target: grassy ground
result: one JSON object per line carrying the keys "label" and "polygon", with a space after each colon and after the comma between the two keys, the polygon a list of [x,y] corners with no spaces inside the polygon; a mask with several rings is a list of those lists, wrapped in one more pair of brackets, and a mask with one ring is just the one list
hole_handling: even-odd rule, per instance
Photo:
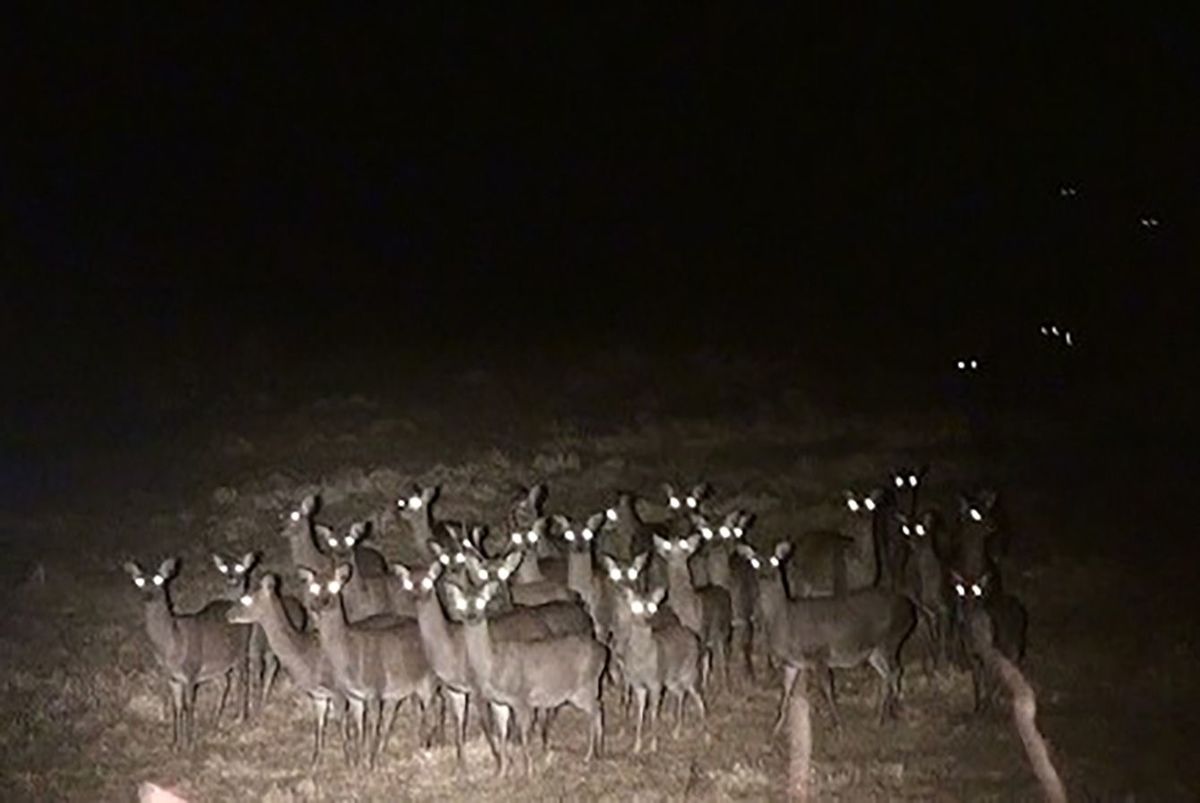
{"label": "grassy ground", "polygon": [[[192,801],[607,799],[772,799],[780,796],[786,756],[769,731],[779,689],[773,676],[711,693],[708,721],[689,720],[680,739],[665,738],[657,754],[630,755],[632,736],[614,702],[607,702],[607,756],[589,766],[581,763],[586,738],[580,714],[562,712],[533,778],[495,779],[490,754],[474,729],[465,769],[457,769],[450,746],[418,750],[413,719],[403,714],[382,768],[370,774],[345,769],[334,739],[317,771],[308,771],[309,709],[284,679],[264,714],[243,725],[228,717],[213,730],[214,687],[200,691],[204,727],[193,755],[171,754],[163,691],[141,624],[140,605],[119,563],[183,556],[176,606],[190,610],[219,590],[207,553],[260,548],[272,569],[286,568],[277,515],[307,491],[319,488],[328,502],[321,519],[337,523],[372,515],[378,543],[390,556],[406,556],[406,532],[386,511],[411,481],[442,482],[446,514],[496,522],[513,484],[546,480],[552,510],[579,514],[602,506],[615,486],[653,490],[665,479],[708,478],[720,499],[758,510],[761,543],[822,522],[842,486],[874,483],[896,462],[931,461],[932,499],[946,501],[958,485],[986,479],[1000,488],[1016,533],[1008,583],[1031,610],[1030,654],[1025,668],[1040,696],[1040,721],[1076,799],[1195,800],[1200,774],[1189,748],[1199,733],[1190,542],[1168,561],[1143,545],[1184,538],[1180,512],[1158,503],[1179,491],[1151,444],[1130,453],[1037,423],[1001,424],[989,449],[981,454],[962,419],[931,407],[888,404],[857,386],[841,391],[785,365],[749,364],[692,356],[666,371],[627,352],[540,368],[536,385],[519,367],[487,368],[466,363],[432,377],[399,366],[389,382],[352,373],[316,383],[265,376],[194,396],[183,424],[164,426],[142,446],[79,459],[82,485],[47,508],[5,516],[0,637],[0,798],[7,800],[129,800],[143,779],[172,787]],[[822,800],[1029,800],[1037,793],[1006,717],[970,718],[970,678],[960,674],[924,675],[909,651],[901,720],[881,729],[870,715],[875,683],[869,668],[840,673],[844,728],[836,733],[818,705],[814,779]]]}

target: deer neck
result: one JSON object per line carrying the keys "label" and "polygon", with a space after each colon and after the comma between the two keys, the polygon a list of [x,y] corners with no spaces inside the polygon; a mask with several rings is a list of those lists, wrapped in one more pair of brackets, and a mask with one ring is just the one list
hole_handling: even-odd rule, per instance
{"label": "deer neck", "polygon": [[314,528],[310,519],[295,523],[290,526],[287,533],[293,564],[297,567],[306,567],[313,570],[318,570],[324,567],[327,561],[324,553],[316,546]]}
{"label": "deer neck", "polygon": [[630,616],[627,631],[627,656],[636,662],[645,662],[654,657],[656,648],[651,627],[648,621]]}
{"label": "deer neck", "polygon": [[710,584],[730,590],[732,586],[730,563],[730,551],[722,544],[715,544],[710,546],[706,558],[707,575]]}
{"label": "deer neck", "polygon": [[463,624],[464,639],[469,667],[476,683],[481,686],[485,686],[493,675],[495,660],[487,619],[481,619]]}
{"label": "deer neck", "polygon": [[351,632],[346,622],[339,595],[337,602],[322,609],[316,614],[318,635],[322,651],[338,673],[345,672],[352,664],[351,649]]}
{"label": "deer neck", "polygon": [[145,603],[145,619],[147,633],[157,653],[162,656],[168,655],[177,642],[179,633],[167,593],[163,590]]}
{"label": "deer neck", "polygon": [[576,551],[572,550],[568,553],[567,562],[567,579],[569,589],[575,592],[591,606],[594,602],[596,596],[595,587],[595,578],[590,550]]}
{"label": "deer neck", "polygon": [[435,592],[421,594],[417,602],[417,621],[421,637],[432,663],[438,663],[437,657],[449,653],[453,644],[458,643],[458,636],[464,626],[448,621]]}
{"label": "deer neck", "polygon": [[523,584],[538,582],[542,581],[544,578],[540,570],[539,560],[535,550],[532,548],[524,549],[524,555],[516,571],[515,578],[516,583]]}
{"label": "deer neck", "polygon": [[319,662],[311,639],[295,629],[287,617],[282,601],[277,596],[271,595],[266,612],[258,622],[265,634],[272,651],[298,682],[301,675],[314,671]]}
{"label": "deer neck", "polygon": [[668,584],[668,601],[682,623],[695,632],[699,632],[701,616],[700,611],[700,601],[693,588],[687,564],[687,555],[674,557],[667,562]]}
{"label": "deer neck", "polygon": [[759,591],[759,604],[764,626],[770,632],[786,619],[786,608],[788,601],[782,578],[782,569],[766,579],[760,576],[758,585]]}

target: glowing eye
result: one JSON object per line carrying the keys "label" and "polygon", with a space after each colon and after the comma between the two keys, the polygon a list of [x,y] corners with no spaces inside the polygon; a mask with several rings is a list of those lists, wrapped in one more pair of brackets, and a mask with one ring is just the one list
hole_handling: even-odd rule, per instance
{"label": "glowing eye", "polygon": [[466,561],[466,555],[461,552],[457,552],[454,557],[455,564],[464,564]]}
{"label": "glowing eye", "polygon": [[974,359],[973,358],[970,362],[970,366],[972,370],[974,370],[978,368],[978,361]]}
{"label": "glowing eye", "polygon": [[299,522],[301,518],[301,513],[298,511],[292,511],[289,517],[292,522]]}
{"label": "glowing eye", "polygon": [[610,570],[609,575],[610,579],[615,582],[619,582],[622,578],[622,572],[618,569],[614,568]]}
{"label": "glowing eye", "polygon": [[335,595],[339,593],[343,585],[338,581],[334,581],[330,581],[327,586],[329,593]]}
{"label": "glowing eye", "polygon": [[591,541],[594,536],[593,531],[589,528],[585,528],[582,532],[582,536],[584,541]]}
{"label": "glowing eye", "polygon": [[644,606],[642,602],[638,600],[632,600],[631,603],[631,611],[636,615],[641,615],[644,611]]}
{"label": "glowing eye", "polygon": [[481,611],[483,610],[486,604],[485,600],[481,597],[475,599],[475,606],[476,610]]}
{"label": "glowing eye", "polygon": [[240,574],[244,574],[246,569],[245,570],[245,566],[239,564],[234,566],[235,573]]}
{"label": "glowing eye", "polygon": [[610,508],[605,511],[605,515],[608,521],[612,522],[616,522],[618,520],[618,516],[616,510],[612,508]]}
{"label": "glowing eye", "polygon": [[447,554],[443,553],[438,556],[439,562],[443,564],[448,566],[451,561],[450,557]]}
{"label": "glowing eye", "polygon": [[321,586],[318,582],[314,582],[309,585],[308,589],[310,593],[315,596],[320,594],[321,590]]}
{"label": "glowing eye", "polygon": [[727,526],[722,526],[718,529],[722,539],[727,539],[731,537],[733,533],[731,529]]}
{"label": "glowing eye", "polygon": [[332,548],[336,548],[338,546],[338,542],[336,538],[331,537],[327,539],[328,546]]}
{"label": "glowing eye", "polygon": [[972,584],[971,588],[972,594],[976,597],[980,597],[983,595],[983,591],[982,587],[978,584]]}
{"label": "glowing eye", "polygon": [[467,600],[463,598],[460,598],[456,600],[455,606],[457,610],[465,612],[468,608],[468,604]]}
{"label": "glowing eye", "polygon": [[663,543],[663,551],[668,552],[672,551],[673,547],[671,542],[668,541]]}
{"label": "glowing eye", "polygon": [[1067,346],[1073,346],[1072,333],[1068,331],[1064,333],[1064,339]]}
{"label": "glowing eye", "polygon": [[859,506],[858,501],[850,497],[847,501],[847,505],[848,509],[852,512],[856,512],[859,510]]}
{"label": "glowing eye", "polygon": [[646,606],[647,612],[652,615],[656,613],[658,608],[657,603],[649,602]]}
{"label": "glowing eye", "polygon": [[669,500],[669,507],[672,509],[678,509],[682,506],[680,500],[676,497],[672,496]]}
{"label": "glowing eye", "polygon": [[742,538],[744,534],[743,528],[739,526],[733,528],[733,533],[735,538]]}
{"label": "glowing eye", "polygon": [[1058,337],[1060,333],[1059,329],[1057,325],[1052,325],[1050,328],[1051,334],[1056,337]]}
{"label": "glowing eye", "polygon": [[983,517],[980,511],[974,508],[969,509],[969,514],[972,520],[979,522],[983,520]]}
{"label": "glowing eye", "polygon": [[907,525],[902,525],[902,531],[904,535],[909,535],[911,531],[911,528]]}
{"label": "glowing eye", "polygon": [[411,579],[407,577],[403,579],[403,586],[406,591],[411,591],[414,589],[414,585]]}
{"label": "glowing eye", "polygon": [[477,572],[477,576],[480,581],[487,581],[489,577],[489,572],[485,569],[481,569]]}
{"label": "glowing eye", "polygon": [[756,570],[761,567],[761,563],[758,558],[751,558],[750,561],[752,567]]}
{"label": "glowing eye", "polygon": [[420,496],[414,496],[409,498],[408,503],[408,508],[411,510],[419,510],[423,506],[423,502]]}
{"label": "glowing eye", "polygon": [[569,542],[574,542],[576,537],[574,531],[568,529],[564,534],[564,539]]}
{"label": "glowing eye", "polygon": [[776,567],[776,568],[780,565],[779,558],[772,556],[770,559],[770,563],[772,567]]}
{"label": "glowing eye", "polygon": [[433,589],[434,585],[434,582],[431,578],[427,577],[422,580],[421,586],[425,591],[429,591]]}
{"label": "glowing eye", "polygon": [[875,502],[871,497],[865,498],[863,503],[865,508],[869,511],[873,511],[876,506]]}
{"label": "glowing eye", "polygon": [[144,587],[146,582],[145,578],[139,576],[139,577],[134,578],[134,582],[137,587],[140,588]]}
{"label": "glowing eye", "polygon": [[511,573],[507,568],[501,568],[497,573],[500,580],[503,581],[507,580]]}
{"label": "glowing eye", "polygon": [[243,595],[239,600],[242,606],[248,607],[252,604],[253,600],[252,596],[248,595]]}
{"label": "glowing eye", "polygon": [[966,362],[960,359],[957,363],[957,368],[960,370],[965,370],[966,366]]}
{"label": "glowing eye", "polygon": [[527,535],[528,540],[531,544],[537,542],[539,538],[538,534],[534,531],[530,531]]}
{"label": "glowing eye", "polygon": [[964,597],[966,594],[966,589],[962,583],[956,583],[954,587],[956,594],[960,597]]}
{"label": "glowing eye", "polygon": [[701,528],[700,532],[704,540],[711,540],[713,537],[713,531],[708,527],[706,526]]}
{"label": "glowing eye", "polygon": [[902,477],[898,476],[894,477],[894,482],[897,488],[903,487],[904,481]]}
{"label": "glowing eye", "polygon": [[343,541],[346,547],[352,547],[355,542],[354,538],[350,537],[345,537]]}
{"label": "glowing eye", "polygon": [[517,533],[513,532],[510,537],[512,542],[518,545],[522,544],[523,540],[523,536],[521,533]]}
{"label": "glowing eye", "polygon": [[915,527],[915,533],[919,536],[925,536],[926,532],[924,525],[918,523]]}
{"label": "glowing eye", "polygon": [[156,575],[151,579],[155,586],[162,586],[165,580],[161,575]]}
{"label": "glowing eye", "polygon": [[695,497],[689,496],[686,500],[687,507],[692,509],[696,508],[698,503],[697,499]]}
{"label": "glowing eye", "polygon": [[1049,333],[1049,329],[1045,326],[1044,325],[1040,327],[1041,334],[1046,335],[1050,334]]}
{"label": "glowing eye", "polygon": [[915,475],[910,475],[908,479],[910,487],[916,487],[919,481],[918,477]]}
{"label": "glowing eye", "polygon": [[633,581],[637,579],[638,575],[638,570],[632,567],[627,570],[627,576],[628,580]]}
{"label": "glowing eye", "polygon": [[678,549],[685,552],[690,551],[690,545],[688,541],[684,540],[679,540],[677,543]]}

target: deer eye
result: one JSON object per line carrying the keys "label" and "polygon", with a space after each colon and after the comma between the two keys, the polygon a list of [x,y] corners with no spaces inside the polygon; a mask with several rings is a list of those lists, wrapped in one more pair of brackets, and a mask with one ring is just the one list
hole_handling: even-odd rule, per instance
{"label": "deer eye", "polygon": [[139,589],[145,586],[146,582],[145,577],[138,577],[134,578],[134,583]]}
{"label": "deer eye", "polygon": [[506,581],[510,575],[509,569],[505,568],[500,568],[497,573],[498,576],[501,581]]}
{"label": "deer eye", "polygon": [[539,537],[536,531],[530,531],[527,535],[528,540],[531,544],[537,542]]}
{"label": "deer eye", "polygon": [[424,590],[428,591],[433,589],[434,585],[434,582],[431,578],[427,577],[422,580],[421,585]]}
{"label": "deer eye", "polygon": [[977,359],[971,359],[969,365],[970,363],[970,367],[973,371],[977,369],[979,364]]}
{"label": "deer eye", "polygon": [[157,574],[153,576],[152,581],[155,586],[162,586],[166,580],[160,575]]}
{"label": "deer eye", "polygon": [[510,538],[513,543],[518,545],[522,544],[523,540],[523,534],[516,532],[512,533]]}
{"label": "deer eye", "polygon": [[681,503],[678,497],[670,496],[668,504],[671,509],[678,509],[681,507]]}
{"label": "deer eye", "polygon": [[585,528],[582,533],[583,540],[587,541],[591,541],[594,536],[593,531],[589,528]]}
{"label": "deer eye", "polygon": [[487,581],[489,577],[489,572],[485,569],[481,569],[477,571],[477,576],[480,581]]}
{"label": "deer eye", "polygon": [[576,537],[574,531],[568,529],[564,534],[564,539],[569,542],[574,542]]}
{"label": "deer eye", "polygon": [[771,567],[778,567],[780,562],[778,557],[772,556],[770,559]]}
{"label": "deer eye", "polygon": [[752,567],[756,570],[761,567],[761,561],[756,557],[750,559],[750,563]]}
{"label": "deer eye", "polygon": [[976,584],[972,584],[971,589],[972,594],[976,597],[981,597],[983,594],[983,589],[979,584],[975,583]]}
{"label": "deer eye", "polygon": [[663,551],[668,552],[672,551],[673,547],[672,543],[668,541],[663,543]]}
{"label": "deer eye", "polygon": [[898,476],[894,477],[894,482],[897,488],[903,487],[904,481],[902,477]]}
{"label": "deer eye", "polygon": [[631,611],[636,615],[640,615],[644,612],[644,607],[643,603],[639,600],[632,600],[631,603]]}
{"label": "deer eye", "polygon": [[608,521],[613,522],[617,522],[618,518],[618,515],[615,509],[610,508],[605,511],[605,515]]}
{"label": "deer eye", "polygon": [[698,503],[697,499],[693,496],[687,496],[686,503],[689,509],[696,509]]}
{"label": "deer eye", "polygon": [[458,598],[455,603],[455,606],[457,610],[465,612],[468,608],[468,601],[464,598]]}
{"label": "deer eye", "polygon": [[423,506],[423,502],[420,496],[414,496],[409,498],[408,503],[408,508],[411,510],[419,510]]}
{"label": "deer eye", "polygon": [[902,531],[904,535],[909,535],[911,531],[911,528],[907,525],[902,525]]}
{"label": "deer eye", "polygon": [[961,583],[956,583],[954,587],[956,592],[957,596],[961,597],[965,597],[966,593],[966,587]]}
{"label": "deer eye", "polygon": [[235,573],[240,574],[244,574],[246,570],[245,566],[239,564],[234,566]]}
{"label": "deer eye", "polygon": [[301,518],[301,513],[298,511],[292,511],[289,517],[292,522],[299,522]]}
{"label": "deer eye", "polygon": [[971,519],[977,522],[981,522],[983,519],[982,513],[978,509],[972,508],[968,511]]}
{"label": "deer eye", "polygon": [[314,582],[309,585],[308,589],[311,594],[315,596],[320,594],[321,590],[321,586],[318,582]]}
{"label": "deer eye", "polygon": [[622,572],[618,569],[615,568],[610,570],[609,576],[612,581],[617,582],[622,579]]}
{"label": "deer eye", "polygon": [[406,577],[403,580],[403,586],[406,591],[412,591],[414,588],[414,584],[410,578]]}
{"label": "deer eye", "polygon": [[656,613],[658,607],[657,603],[649,602],[646,606],[648,613],[652,615]]}
{"label": "deer eye", "polygon": [[482,611],[486,604],[485,600],[481,597],[475,599],[474,604],[476,611]]}
{"label": "deer eye", "polygon": [[960,370],[965,370],[967,364],[965,360],[960,360],[956,362],[956,367]]}
{"label": "deer eye", "polygon": [[338,546],[338,542],[336,538],[330,537],[327,540],[328,545],[333,548],[335,548]]}
{"label": "deer eye", "polygon": [[864,507],[869,511],[873,511],[876,506],[875,501],[869,497],[865,497],[863,503]]}
{"label": "deer eye", "polygon": [[743,537],[744,533],[743,527],[738,526],[733,527],[733,533],[735,538],[739,538]]}
{"label": "deer eye", "polygon": [[239,600],[242,606],[248,607],[252,604],[253,600],[252,596],[248,595],[243,595]]}
{"label": "deer eye", "polygon": [[851,498],[847,498],[847,505],[848,509],[852,512],[858,512],[859,508],[859,504],[856,499]]}
{"label": "deer eye", "polygon": [[926,532],[924,525],[920,524],[916,524],[915,531],[918,536],[925,536]]}
{"label": "deer eye", "polygon": [[627,571],[627,576],[628,580],[633,581],[637,579],[638,575],[638,569],[630,567]]}
{"label": "deer eye", "polygon": [[342,585],[339,581],[335,580],[328,583],[327,588],[330,594],[335,595],[339,593],[342,587]]}
{"label": "deer eye", "polygon": [[732,533],[731,529],[727,526],[722,526],[718,529],[720,534],[723,539],[727,539],[731,537]]}
{"label": "deer eye", "polygon": [[448,566],[451,561],[450,556],[444,553],[438,556],[439,562],[443,564]]}
{"label": "deer eye", "polygon": [[704,540],[711,540],[713,537],[713,532],[711,528],[706,526],[701,528],[700,532]]}
{"label": "deer eye", "polygon": [[461,552],[457,552],[454,557],[454,562],[457,564],[462,564],[466,562],[466,558],[465,554]]}
{"label": "deer eye", "polygon": [[343,540],[345,546],[350,547],[354,545],[355,541],[353,537],[345,537]]}
{"label": "deer eye", "polygon": [[690,544],[685,540],[680,539],[677,543],[678,549],[685,552],[690,551]]}
{"label": "deer eye", "polygon": [[915,475],[910,475],[908,479],[910,487],[916,487],[919,481],[918,477]]}

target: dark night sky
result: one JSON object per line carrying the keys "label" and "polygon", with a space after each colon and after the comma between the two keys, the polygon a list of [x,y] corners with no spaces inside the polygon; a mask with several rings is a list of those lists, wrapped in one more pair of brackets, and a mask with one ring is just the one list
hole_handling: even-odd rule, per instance
{"label": "dark night sky", "polygon": [[[1060,310],[1092,330],[1119,317],[1160,328],[1146,342],[1188,324],[1196,283],[1190,263],[1197,196],[1196,142],[1200,142],[1200,50],[1193,32],[1165,14],[1049,11],[1018,6],[934,18],[896,9],[875,14],[621,9],[551,20],[507,13],[280,16],[245,8],[193,17],[128,9],[20,20],[8,33],[3,261],[17,281],[8,291],[10,340],[37,333],[43,360],[82,332],[137,340],[148,332],[230,337],[249,319],[296,325],[318,316],[365,319],[411,330],[438,319],[466,319],[494,337],[516,322],[597,322],[636,334],[648,318],[665,330],[746,329],[871,340],[903,327],[935,344],[949,331],[1021,327]],[[1164,222],[1151,237],[1136,223],[1149,212]],[[1079,186],[1078,199],[1058,198],[1063,183]]]}

